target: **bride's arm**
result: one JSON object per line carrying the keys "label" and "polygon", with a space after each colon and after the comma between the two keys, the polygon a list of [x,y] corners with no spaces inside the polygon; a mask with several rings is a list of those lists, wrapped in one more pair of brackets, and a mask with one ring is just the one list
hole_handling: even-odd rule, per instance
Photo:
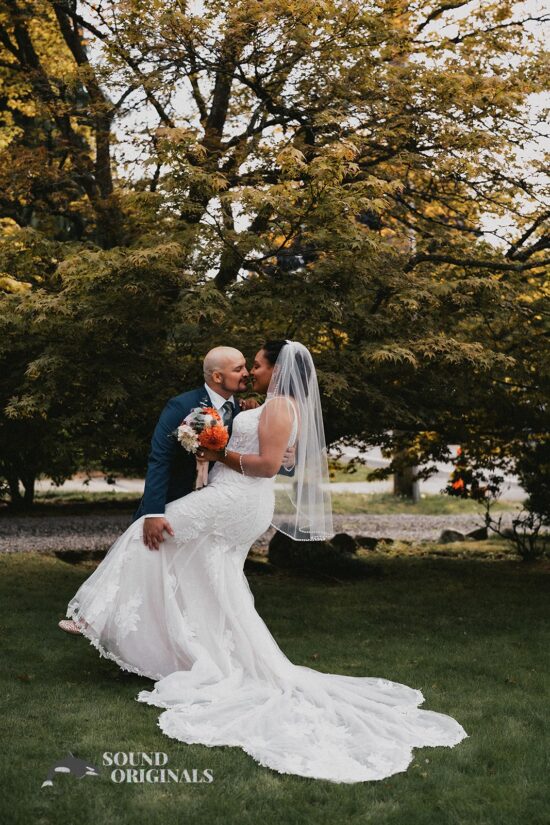
{"label": "bride's arm", "polygon": [[283,398],[277,398],[270,401],[268,415],[262,413],[258,426],[259,454],[243,454],[230,450],[217,452],[213,454],[207,451],[205,455],[205,460],[212,459],[219,461],[232,469],[245,475],[257,477],[272,477],[277,474],[281,466],[288,443],[292,427],[293,417],[291,405]]}

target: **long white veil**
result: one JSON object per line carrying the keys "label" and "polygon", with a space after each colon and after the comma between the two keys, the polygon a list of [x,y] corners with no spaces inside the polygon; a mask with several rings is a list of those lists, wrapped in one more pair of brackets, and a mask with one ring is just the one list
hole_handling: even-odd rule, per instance
{"label": "long white veil", "polygon": [[264,414],[269,414],[270,400],[282,396],[291,402],[297,414],[297,420],[294,429],[295,464],[292,475],[277,474],[276,479],[276,501],[272,524],[278,530],[296,540],[307,541],[330,538],[334,535],[329,480],[327,453],[318,383],[312,356],[304,345],[295,341],[287,341],[277,357],[266,398]]}

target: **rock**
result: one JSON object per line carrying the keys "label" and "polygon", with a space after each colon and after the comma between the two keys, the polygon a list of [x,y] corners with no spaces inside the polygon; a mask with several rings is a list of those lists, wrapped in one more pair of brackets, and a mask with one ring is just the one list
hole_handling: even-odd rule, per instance
{"label": "rock", "polygon": [[261,575],[272,574],[274,571],[273,565],[265,561],[261,561],[247,557],[244,563],[244,572],[248,574],[259,574]]}
{"label": "rock", "polygon": [[361,578],[380,573],[371,564],[362,559],[340,549],[328,541],[295,541],[284,534],[277,531],[272,538],[269,545],[268,560],[273,566],[302,573],[321,574],[335,578]]}
{"label": "rock", "polygon": [[341,552],[351,555],[354,555],[358,547],[358,543],[354,537],[346,533],[337,533],[330,541],[331,545]]}
{"label": "rock", "polygon": [[374,550],[380,540],[379,538],[369,536],[359,535],[354,535],[355,541],[359,547],[364,548],[370,550]]}
{"label": "rock", "polygon": [[84,561],[97,560],[102,560],[106,555],[107,549],[75,550],[70,549],[66,550],[55,550],[54,555],[59,559],[67,563],[75,565]]}
{"label": "rock", "polygon": [[[114,509],[115,501],[113,507],[103,511],[90,509],[75,513],[71,507],[68,514],[65,507],[58,507],[58,514],[36,512],[32,515],[11,515],[0,510],[0,553],[34,552],[52,554],[57,550],[87,550],[108,549],[129,526],[131,514]],[[391,536],[396,541],[436,541],[444,528],[453,528],[466,534],[479,527],[479,514],[428,516],[402,513],[382,515],[371,514],[351,515],[334,515],[335,531],[350,533],[357,539],[363,537],[367,540],[360,546],[369,547],[373,540],[380,542],[382,537]],[[271,527],[254,545],[254,552],[267,555],[269,542],[276,529]],[[512,519],[517,516],[517,512],[505,512],[501,515],[503,528],[510,528]],[[496,534],[490,527],[488,533],[491,538]]]}
{"label": "rock", "polygon": [[465,535],[458,531],[450,529],[446,529],[441,532],[438,541],[441,543],[449,543],[461,541],[465,541]]}
{"label": "rock", "polygon": [[301,541],[296,541],[282,532],[276,531],[269,544],[268,557],[269,562],[275,566],[285,568],[302,567],[309,560],[316,556],[326,556],[330,551],[333,555],[339,553],[336,549],[331,547],[328,542],[318,541],[309,542]]}
{"label": "rock", "polygon": [[477,541],[482,540],[486,540],[488,537],[488,531],[486,526],[485,526],[467,533],[466,538]]}

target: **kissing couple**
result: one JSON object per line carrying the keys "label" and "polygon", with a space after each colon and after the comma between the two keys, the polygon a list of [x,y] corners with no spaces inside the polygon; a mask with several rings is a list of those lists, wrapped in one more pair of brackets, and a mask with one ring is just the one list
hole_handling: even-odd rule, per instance
{"label": "kissing couple", "polygon": [[[233,420],[241,411],[256,408],[259,403],[253,399],[236,401],[235,395],[246,391],[249,386],[258,393],[266,394],[272,369],[282,342],[268,342],[255,356],[252,368],[248,371],[244,355],[237,349],[230,347],[217,347],[209,351],[203,360],[204,386],[171,398],[163,410],[153,436],[143,497],[134,515],[134,520],[145,515],[143,527],[144,542],[151,549],[158,549],[163,539],[164,530],[173,535],[172,528],[165,516],[165,504],[194,491],[195,463],[190,454],[179,448],[170,434],[192,409],[204,405],[216,409],[231,436]],[[284,454],[281,472],[292,472],[294,448],[290,447]],[[207,461],[206,451],[198,449],[197,459]],[[209,469],[213,468],[218,456],[210,458]]]}
{"label": "kissing couple", "polygon": [[[70,601],[60,628],[86,637],[99,652],[125,670],[155,681],[151,690],[141,690],[135,699],[164,709],[157,723],[165,735],[183,742],[240,747],[261,765],[282,773],[343,783],[378,780],[406,770],[413,758],[412,747],[454,746],[468,735],[453,717],[418,708],[425,701],[421,690],[375,676],[356,677],[327,673],[294,664],[286,657],[255,608],[254,598],[244,573],[244,563],[251,546],[271,525],[297,542],[332,538],[333,529],[326,446],[318,381],[311,353],[300,341],[267,341],[257,352],[250,373],[252,388],[266,399],[259,405],[236,403],[234,395],[246,389],[248,374],[243,354],[232,348],[216,347],[204,357],[204,386],[172,398],[165,406],[153,434],[143,497],[131,523]],[[195,457],[183,450],[173,433],[192,409],[205,404],[216,409],[231,435],[225,448],[218,450],[199,448]],[[208,485],[194,490],[196,461],[209,463]]]}

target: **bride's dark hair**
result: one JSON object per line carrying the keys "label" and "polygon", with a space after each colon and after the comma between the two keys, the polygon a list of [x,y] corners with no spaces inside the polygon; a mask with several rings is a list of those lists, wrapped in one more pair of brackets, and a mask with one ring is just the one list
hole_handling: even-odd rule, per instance
{"label": "bride's dark hair", "polygon": [[287,344],[287,340],[271,340],[273,341],[268,341],[262,345],[262,349],[264,352],[267,359],[271,366],[274,366],[281,351],[283,347]]}
{"label": "bride's dark hair", "polygon": [[[262,346],[262,350],[271,366],[274,366],[282,349],[289,343],[287,340],[274,340],[265,342]],[[296,363],[300,375],[303,381],[304,389],[307,388],[308,380],[310,375],[311,369],[310,365],[304,359],[301,353],[296,353]],[[291,382],[288,389],[291,395],[295,395],[294,388]]]}

